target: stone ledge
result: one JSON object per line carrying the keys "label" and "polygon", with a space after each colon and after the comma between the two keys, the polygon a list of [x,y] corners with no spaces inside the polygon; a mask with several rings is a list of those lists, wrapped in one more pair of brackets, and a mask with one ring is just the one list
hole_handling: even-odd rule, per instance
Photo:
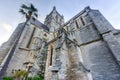
{"label": "stone ledge", "polygon": [[53,66],[51,70],[53,72],[58,72],[60,70],[58,69],[60,68],[56,67]]}
{"label": "stone ledge", "polygon": [[81,46],[85,45],[95,42],[102,40],[102,38],[101,38],[88,42],[80,44],[78,45]]}
{"label": "stone ledge", "polygon": [[26,48],[19,47],[19,49],[26,50],[26,51],[30,51],[32,49]]}

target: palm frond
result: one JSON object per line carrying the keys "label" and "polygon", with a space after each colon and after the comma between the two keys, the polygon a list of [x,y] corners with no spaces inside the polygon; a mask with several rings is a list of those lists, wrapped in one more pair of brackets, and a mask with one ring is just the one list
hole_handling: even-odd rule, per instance
{"label": "palm frond", "polygon": [[38,14],[36,13],[34,13],[34,15],[37,19],[38,18]]}
{"label": "palm frond", "polygon": [[36,12],[38,12],[37,8],[35,8],[33,4],[30,4],[30,7],[31,11]]}
{"label": "palm frond", "polygon": [[33,21],[35,21],[37,19],[34,17],[32,17]]}
{"label": "palm frond", "polygon": [[22,9],[20,9],[19,12],[24,15],[27,13]]}
{"label": "palm frond", "polygon": [[21,8],[25,9],[29,9],[29,7],[27,5],[23,4],[22,4]]}
{"label": "palm frond", "polygon": [[37,19],[38,15],[37,13],[38,11],[34,6],[33,4],[28,5],[22,4],[22,5],[19,11],[21,14],[25,15],[27,21],[28,20],[29,20],[31,17],[34,21],[36,17]]}

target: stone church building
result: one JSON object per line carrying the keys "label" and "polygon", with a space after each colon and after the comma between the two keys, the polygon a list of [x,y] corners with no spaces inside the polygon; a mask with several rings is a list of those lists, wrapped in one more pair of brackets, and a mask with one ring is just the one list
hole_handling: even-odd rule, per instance
{"label": "stone church building", "polygon": [[4,75],[11,76],[12,76],[15,71],[18,70],[25,70],[29,72],[29,76],[33,76],[39,74],[44,75],[45,79],[46,80],[120,80],[120,30],[117,30],[113,28],[113,27],[98,10],[92,9],[89,7],[85,7],[82,11],[66,22],[64,22],[64,18],[63,15],[59,14],[56,9],[56,7],[53,7],[53,10],[47,15],[45,19],[44,24],[37,20],[33,20],[31,19],[24,27],[24,23],[20,23],[11,36],[7,42],[3,43],[1,47],[0,48],[0,80]]}

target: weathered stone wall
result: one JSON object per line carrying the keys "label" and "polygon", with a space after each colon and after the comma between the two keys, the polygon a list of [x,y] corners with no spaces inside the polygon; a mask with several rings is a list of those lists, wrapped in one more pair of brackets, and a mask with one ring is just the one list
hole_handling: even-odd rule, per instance
{"label": "weathered stone wall", "polygon": [[[51,80],[52,76],[52,65],[50,65],[51,57],[52,59],[52,53],[51,55],[52,52],[51,51],[53,48],[53,52],[55,50],[54,45],[55,47],[54,43],[56,42],[53,43],[48,45],[48,50],[46,63],[45,76],[45,80]],[[52,61],[53,61],[54,60],[52,60]]]}
{"label": "weathered stone wall", "polygon": [[120,78],[120,73],[119,75],[120,69],[118,64],[117,64],[113,55],[109,49],[105,42],[101,41],[97,41],[97,42],[92,43],[82,46],[81,46],[83,50],[84,48],[84,52],[82,52],[82,54],[86,54],[86,64],[89,66],[94,80],[119,80]]}
{"label": "weathered stone wall", "polygon": [[[64,25],[65,30],[60,29],[58,32],[58,29],[63,26],[64,21],[63,16],[62,16],[57,12],[55,6],[54,8],[50,14],[46,16],[45,24],[49,27],[50,31],[51,32],[47,33],[48,38],[45,38],[46,34],[46,33],[43,29],[39,27],[39,29],[35,26],[31,24],[25,27],[13,56],[9,64],[7,71],[7,75],[12,75],[12,70],[24,69],[28,70],[27,68],[28,66],[33,67],[29,70],[32,71],[29,76],[33,76],[35,75],[39,72],[41,68],[40,67],[45,60],[42,63],[43,55],[43,51],[46,39],[48,39],[48,45],[47,56],[46,67],[44,64],[45,69],[45,80],[119,80],[120,78],[120,40],[120,34],[113,31],[117,31],[112,26],[104,17],[98,10],[93,10],[88,7],[87,7],[78,14],[71,19],[66,23]],[[13,45],[16,38],[21,30],[20,24],[7,42],[3,44],[0,50],[0,63],[4,64],[3,58],[4,59],[10,49],[11,46]],[[30,62],[30,64],[24,65],[24,63],[28,63],[26,62]]]}
{"label": "weathered stone wall", "polygon": [[[8,56],[6,55],[9,55],[9,51],[10,49],[13,45],[15,41],[17,36],[18,36],[18,33],[20,33],[22,28],[22,25],[24,24],[19,24],[18,26],[13,33],[7,42],[3,43],[1,47],[0,48],[0,60],[1,68],[4,64],[4,62],[6,58],[4,58]],[[4,60],[4,61],[3,62],[3,60]]]}
{"label": "weathered stone wall", "polygon": [[[47,68],[49,75],[48,73],[46,77],[47,79],[45,80],[51,80],[49,79],[56,80],[56,79],[63,80],[86,80],[92,80],[93,77],[94,80],[112,80],[116,79],[116,80],[120,78],[120,74],[119,73],[120,69],[118,64],[117,61],[117,59],[119,63],[119,54],[116,53],[119,51],[119,43],[115,37],[112,32],[113,28],[105,18],[101,15],[99,11],[87,9],[84,11],[78,16],[69,21],[69,22],[67,25],[68,29],[67,38],[68,38],[79,45],[80,47],[81,52],[80,53],[78,49],[78,48],[74,47],[77,45],[72,45],[69,49],[66,43],[65,44],[64,42],[62,47],[58,53],[57,53],[54,48],[52,59],[53,59],[52,63],[54,64]],[[60,67],[56,67],[56,62],[59,61],[60,61],[61,64]],[[56,47],[56,44],[60,43],[62,41],[60,41],[56,43],[52,43],[53,46]],[[83,67],[83,65],[86,69],[90,70],[90,72],[85,71]],[[54,68],[55,69],[58,68],[58,72],[54,72]],[[55,58],[59,53],[59,58]],[[49,59],[51,55],[48,55],[49,58],[48,63],[50,59]],[[79,63],[80,61],[82,64],[81,66]],[[110,40],[110,38],[113,38],[113,40]],[[116,49],[112,46],[116,46]],[[92,75],[92,77],[91,78],[91,73]],[[55,26],[55,21],[54,24]],[[63,39],[65,39],[64,37]],[[118,58],[117,56],[118,54]],[[81,56],[80,54],[81,53]],[[82,58],[84,59],[81,59]]]}
{"label": "weathered stone wall", "polygon": [[[29,42],[31,35],[33,31],[33,26],[31,25],[32,26],[27,25],[26,27],[25,25],[24,31],[22,33],[21,37],[19,41],[19,47],[22,48],[27,48],[27,46]],[[27,35],[27,36],[26,37],[26,35]]]}
{"label": "weathered stone wall", "polygon": [[94,24],[93,23],[89,23],[91,24],[88,24],[85,26],[73,31],[69,32],[68,38],[69,37],[72,41],[74,38],[77,42],[77,43],[81,45],[82,44],[91,43],[89,42],[95,41],[100,39],[101,37],[97,31]]}
{"label": "weathered stone wall", "polygon": [[[6,75],[12,75],[11,71],[12,73],[12,70],[17,70],[22,68],[23,67],[23,63],[27,60],[25,60],[29,53],[29,49],[26,48],[28,47],[26,47],[30,38],[30,34],[32,34],[33,28],[33,27],[26,26],[23,31],[20,39],[18,44],[17,45],[16,49],[12,58],[10,62],[6,73],[8,74]],[[27,33],[27,37],[26,35]]]}
{"label": "weathered stone wall", "polygon": [[120,33],[117,34],[114,34],[114,35],[120,43]]}
{"label": "weathered stone wall", "polygon": [[66,43],[63,43],[63,45],[61,49],[60,48],[59,58],[58,58],[60,61],[60,63],[57,63],[61,65],[56,67],[60,68],[58,74],[58,80],[67,80],[68,73],[67,75],[68,67],[68,51]]}
{"label": "weathered stone wall", "polygon": [[[68,28],[69,33],[68,37],[75,42],[76,42],[80,45],[81,53],[82,51],[83,64],[84,64],[90,69],[94,80],[115,80],[119,79],[120,76],[119,71],[120,70],[119,65],[119,46],[118,35],[117,36],[117,40],[114,35],[113,30],[114,30],[110,23],[106,20],[98,10],[92,10],[88,8],[88,9],[83,10],[82,12],[78,14],[65,24],[65,27],[68,27]],[[73,23],[75,24],[71,26],[71,21],[77,21],[81,20],[83,25],[83,21],[84,21],[84,25],[81,26],[77,29],[75,25],[77,23]],[[83,20],[78,18],[82,17],[83,19]],[[69,28],[69,27],[73,27],[71,28]],[[112,75],[113,74],[115,75]]]}
{"label": "weathered stone wall", "polygon": [[87,75],[87,71],[82,67],[84,66],[79,63],[85,64],[83,62],[83,61],[81,53],[78,47],[73,44],[70,44],[72,45],[68,48],[69,52],[68,50],[69,65],[68,70],[67,76],[68,74],[68,80],[89,80],[89,77]]}

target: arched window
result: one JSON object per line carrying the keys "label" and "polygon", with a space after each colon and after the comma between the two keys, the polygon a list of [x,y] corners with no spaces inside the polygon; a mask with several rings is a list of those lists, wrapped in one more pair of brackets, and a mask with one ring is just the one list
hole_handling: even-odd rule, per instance
{"label": "arched window", "polygon": [[85,23],[83,19],[83,17],[80,17],[81,21],[84,27]]}
{"label": "arched window", "polygon": [[77,28],[79,28],[77,21],[76,19],[75,23]]}
{"label": "arched window", "polygon": [[58,23],[58,16],[56,14],[56,20]]}
{"label": "arched window", "polygon": [[52,65],[52,61],[53,51],[53,47],[51,47],[51,51],[50,55],[51,53],[50,58],[50,67]]}

